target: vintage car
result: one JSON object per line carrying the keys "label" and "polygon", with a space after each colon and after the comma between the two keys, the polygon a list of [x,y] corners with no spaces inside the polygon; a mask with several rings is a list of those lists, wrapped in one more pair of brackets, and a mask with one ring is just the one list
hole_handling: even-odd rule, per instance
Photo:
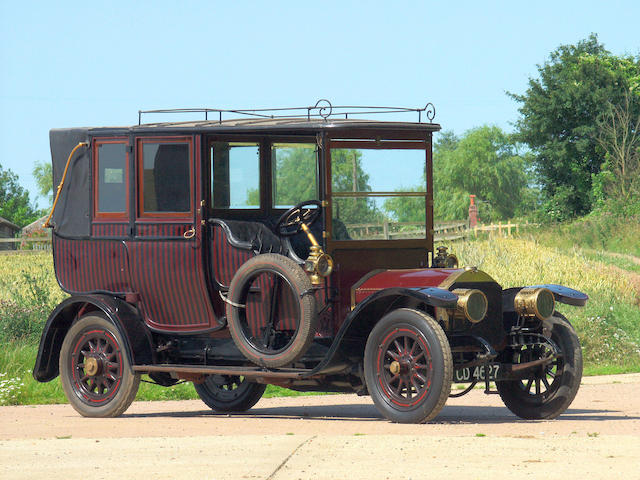
{"label": "vintage car", "polygon": [[[138,126],[54,129],[50,134],[54,181],[58,188],[49,224],[53,229],[53,255],[57,281],[70,296],[52,312],[44,328],[33,375],[41,383],[59,376],[70,403],[82,416],[110,417],[122,414],[134,400],[142,374],[167,388],[181,380],[192,381],[205,404],[220,413],[250,410],[270,383],[300,391],[352,392],[371,396],[380,413],[393,422],[419,423],[434,419],[450,396],[465,394],[479,381],[488,393],[498,393],[510,411],[525,419],[552,419],[566,410],[576,395],[582,375],[581,349],[574,328],[555,308],[555,302],[581,306],[589,299],[585,294],[560,285],[535,285],[504,289],[488,274],[471,265],[459,269],[457,259],[443,247],[434,252],[432,136],[441,127],[433,122],[434,108],[335,107],[323,100],[310,107],[267,110],[183,109],[139,112]],[[199,121],[143,123],[151,114],[202,114]],[[451,395],[452,383],[468,384],[468,388]],[[393,114],[383,121],[365,119],[381,113]]]}

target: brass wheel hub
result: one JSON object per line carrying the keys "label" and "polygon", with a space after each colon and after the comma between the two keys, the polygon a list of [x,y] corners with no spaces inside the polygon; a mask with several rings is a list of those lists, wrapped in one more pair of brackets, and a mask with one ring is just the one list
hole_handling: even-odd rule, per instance
{"label": "brass wheel hub", "polygon": [[85,358],[84,364],[84,368],[87,375],[92,376],[94,376],[98,373],[99,369],[99,364],[98,360],[94,357],[87,357],[89,358]]}
{"label": "brass wheel hub", "polygon": [[411,367],[411,362],[401,357],[400,361],[394,361],[389,365],[389,369],[392,375],[400,375],[398,374],[406,375],[410,371]]}

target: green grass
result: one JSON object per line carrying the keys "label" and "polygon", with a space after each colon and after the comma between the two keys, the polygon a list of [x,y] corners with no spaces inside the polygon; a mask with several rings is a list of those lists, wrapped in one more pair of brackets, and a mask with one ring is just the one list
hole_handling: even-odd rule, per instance
{"label": "green grass", "polygon": [[459,257],[462,265],[474,265],[487,272],[505,288],[548,283],[562,284],[585,292],[591,297],[584,309],[558,304],[558,310],[570,320],[576,329],[582,345],[586,372],[595,372],[602,368],[610,373],[640,372],[640,317],[639,292],[629,278],[600,261],[586,256],[580,249],[563,250],[545,245],[532,239],[516,238],[495,238],[453,244],[453,250]]}
{"label": "green grass", "polygon": [[557,225],[545,225],[533,230],[529,229],[526,234],[532,235],[539,242],[545,245],[561,248],[565,250],[570,250],[577,246],[586,249],[590,249],[598,251],[608,251],[640,257],[640,217],[622,217],[609,214],[595,213],[574,221]]}

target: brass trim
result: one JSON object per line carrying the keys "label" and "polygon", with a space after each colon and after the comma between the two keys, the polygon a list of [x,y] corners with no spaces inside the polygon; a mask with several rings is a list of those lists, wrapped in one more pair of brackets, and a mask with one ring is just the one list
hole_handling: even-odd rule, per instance
{"label": "brass trim", "polygon": [[351,310],[354,310],[356,305],[355,298],[355,294],[356,290],[360,288],[362,284],[363,284],[368,280],[374,276],[380,273],[387,271],[387,269],[374,269],[366,274],[359,280],[354,284],[352,285],[350,294],[351,300]]}
{"label": "brass trim", "polygon": [[455,282],[464,282],[497,283],[493,278],[486,273],[480,270],[473,271],[473,270],[458,269],[443,281],[439,286],[440,288],[449,289]]}

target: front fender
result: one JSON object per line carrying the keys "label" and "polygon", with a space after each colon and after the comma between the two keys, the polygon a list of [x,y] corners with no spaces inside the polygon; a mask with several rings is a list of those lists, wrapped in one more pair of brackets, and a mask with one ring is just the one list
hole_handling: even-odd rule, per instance
{"label": "front fender", "polygon": [[[361,302],[347,315],[336,336],[324,360],[315,368],[311,374],[315,374],[331,367],[334,358],[344,356],[363,356],[365,343],[369,333],[377,322],[388,312],[393,309],[406,307],[415,308],[422,306],[448,308],[455,308],[458,299],[457,295],[447,290],[438,287],[410,288],[396,287],[378,291]],[[335,356],[339,350],[343,355]]]}
{"label": "front fender", "polygon": [[151,336],[136,308],[119,298],[106,295],[80,295],[66,299],[56,307],[47,320],[41,338],[37,357],[32,376],[39,382],[47,382],[59,375],[59,359],[60,351],[65,335],[80,313],[98,310],[105,314],[108,319],[115,325],[125,342],[124,349],[130,365],[152,363],[154,359]]}

